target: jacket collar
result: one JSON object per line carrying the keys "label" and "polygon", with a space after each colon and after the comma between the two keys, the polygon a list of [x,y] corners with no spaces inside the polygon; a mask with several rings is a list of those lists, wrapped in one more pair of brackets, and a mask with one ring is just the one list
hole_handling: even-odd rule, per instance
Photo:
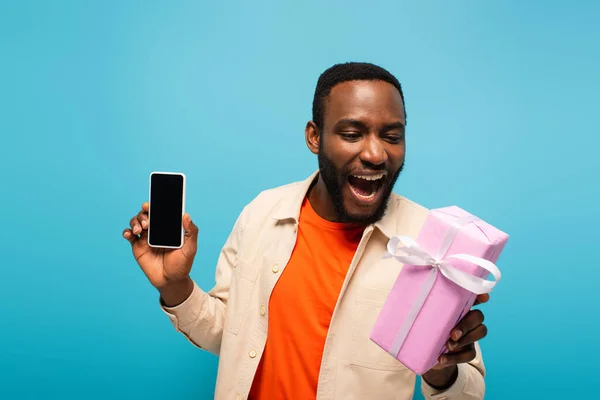
{"label": "jacket collar", "polygon": [[[281,222],[290,221],[298,223],[302,203],[309,189],[319,173],[318,169],[312,173],[309,177],[292,185],[288,185],[286,191],[282,195],[274,214],[273,218]],[[370,226],[378,229],[389,239],[394,235],[397,228],[398,212],[398,206],[399,196],[393,193],[388,200],[387,210],[383,218]]]}

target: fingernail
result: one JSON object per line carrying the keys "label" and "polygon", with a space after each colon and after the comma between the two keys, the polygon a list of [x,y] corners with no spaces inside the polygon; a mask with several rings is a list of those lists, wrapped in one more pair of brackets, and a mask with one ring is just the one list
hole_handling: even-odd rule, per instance
{"label": "fingernail", "polygon": [[439,362],[442,364],[446,364],[447,360],[447,358],[443,356],[441,358],[440,356]]}
{"label": "fingernail", "polygon": [[454,332],[455,340],[457,340],[462,336],[462,332],[461,330],[457,330]]}
{"label": "fingernail", "polygon": [[142,227],[145,228],[147,227],[147,223],[144,219],[142,222]]}
{"label": "fingernail", "polygon": [[447,348],[451,351],[455,349],[457,345],[457,343],[452,341],[449,341],[447,344]]}
{"label": "fingernail", "polygon": [[138,234],[140,230],[139,226],[136,225],[133,230],[133,232],[137,234],[137,232]]}

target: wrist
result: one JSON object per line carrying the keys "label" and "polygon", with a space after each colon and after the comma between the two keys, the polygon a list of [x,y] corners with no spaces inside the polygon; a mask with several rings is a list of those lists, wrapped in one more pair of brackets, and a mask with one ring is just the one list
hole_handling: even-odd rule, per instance
{"label": "wrist", "polygon": [[446,390],[452,386],[456,381],[458,377],[458,368],[455,364],[445,368],[439,369],[433,369],[423,374],[422,378],[428,385],[437,390]]}
{"label": "wrist", "polygon": [[170,282],[163,286],[158,289],[162,303],[167,307],[174,307],[184,302],[191,294],[193,290],[194,286],[193,281],[189,275],[184,278],[176,281]]}

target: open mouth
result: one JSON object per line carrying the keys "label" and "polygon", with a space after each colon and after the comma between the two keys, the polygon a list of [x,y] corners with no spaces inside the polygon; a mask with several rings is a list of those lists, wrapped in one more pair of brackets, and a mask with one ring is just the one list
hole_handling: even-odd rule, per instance
{"label": "open mouth", "polygon": [[359,200],[368,201],[372,201],[380,191],[385,180],[385,172],[378,173],[380,174],[366,175],[348,175],[348,181],[350,188],[353,193]]}

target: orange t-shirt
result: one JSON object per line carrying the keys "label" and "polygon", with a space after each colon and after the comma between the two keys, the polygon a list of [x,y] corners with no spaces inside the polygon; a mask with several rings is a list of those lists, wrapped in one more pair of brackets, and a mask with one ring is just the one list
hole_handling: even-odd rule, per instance
{"label": "orange t-shirt", "polygon": [[315,398],[324,345],[330,322],[345,277],[362,235],[363,228],[341,223],[333,223],[320,218],[312,208],[309,201],[305,198],[301,209],[297,241],[290,259],[272,293],[269,305],[268,334],[266,344],[249,397],[250,400],[307,399]]}

